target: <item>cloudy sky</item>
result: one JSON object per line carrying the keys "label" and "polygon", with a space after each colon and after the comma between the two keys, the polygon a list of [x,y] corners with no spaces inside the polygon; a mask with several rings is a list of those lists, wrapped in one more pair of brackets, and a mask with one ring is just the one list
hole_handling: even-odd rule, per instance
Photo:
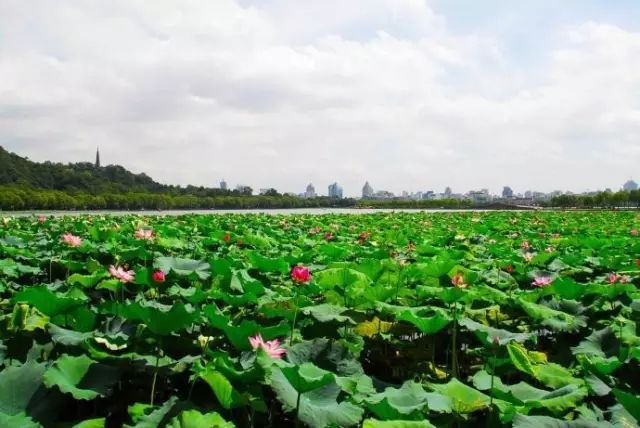
{"label": "cloudy sky", "polygon": [[523,193],[526,189],[579,191],[609,187],[616,189],[630,176],[640,180],[640,3],[636,0],[483,0],[113,0],[0,0],[0,145],[32,159],[68,162],[92,160],[99,145],[104,163],[118,163],[136,172],[145,172],[164,183],[216,186],[223,176],[230,183],[300,192],[311,181],[322,194],[330,182],[338,181],[349,195],[357,195],[366,179],[378,190],[443,190],[447,185],[460,192],[484,186],[497,193],[506,184]]}

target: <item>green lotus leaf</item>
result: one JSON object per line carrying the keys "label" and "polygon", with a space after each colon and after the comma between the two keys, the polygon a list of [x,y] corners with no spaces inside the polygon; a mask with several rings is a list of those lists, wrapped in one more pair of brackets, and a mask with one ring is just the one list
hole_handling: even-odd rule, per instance
{"label": "green lotus leaf", "polygon": [[183,258],[171,257],[160,257],[154,260],[154,267],[164,272],[165,273],[174,272],[178,275],[183,276],[188,276],[193,274],[200,279],[205,280],[210,277],[210,265],[203,261]]}
{"label": "green lotus leaf", "polygon": [[88,372],[90,366],[96,362],[83,355],[78,357],[71,356],[64,354],[44,373],[44,384],[49,388],[56,386],[63,392],[71,394],[75,399],[82,400],[90,400],[102,395],[100,392],[89,389],[82,389],[77,387]]}
{"label": "green lotus leaf", "polygon": [[167,428],[235,428],[234,424],[226,421],[222,416],[215,412],[203,414],[196,410],[187,410],[182,412],[168,423]]}
{"label": "green lotus leaf", "polygon": [[9,366],[0,371],[0,413],[10,416],[14,416],[24,412],[35,393],[42,384],[46,366],[33,361],[29,361],[19,366]]}
{"label": "green lotus leaf", "polygon": [[366,419],[363,423],[362,427],[365,428],[434,428],[436,427],[427,421],[404,421],[400,420],[392,421],[381,421],[373,419]]}
{"label": "green lotus leaf", "polygon": [[365,400],[369,409],[378,417],[386,420],[406,418],[411,415],[418,417],[423,409],[427,409],[436,412],[442,412],[446,413],[451,412],[453,404],[451,398],[437,393],[427,393],[420,384],[413,382],[406,382],[399,388],[386,388],[384,392],[373,395]]}
{"label": "green lotus leaf", "polygon": [[129,407],[129,413],[135,425],[124,425],[125,428],[156,428],[162,426],[162,423],[177,402],[177,397],[172,397],[158,408],[153,408],[146,404],[137,403]]}
{"label": "green lotus leaf", "polygon": [[486,346],[490,346],[495,344],[496,339],[501,346],[512,341],[521,342],[521,343],[531,339],[532,334],[526,333],[513,333],[509,331],[488,326],[474,321],[468,318],[464,318],[458,322],[462,326],[475,333],[479,340]]}
{"label": "green lotus leaf", "polygon": [[45,286],[27,288],[22,291],[15,294],[11,300],[15,303],[26,303],[36,308],[45,315],[52,317],[69,311],[74,308],[85,304],[87,298],[83,296],[83,298],[67,297],[50,290]]}
{"label": "green lotus leaf", "polygon": [[298,418],[312,428],[323,428],[331,425],[348,427],[359,425],[365,410],[347,401],[338,401],[340,393],[340,387],[334,382],[326,384],[319,388],[300,394],[287,378],[280,368],[274,368],[269,375],[268,383],[274,391],[285,412],[291,412],[296,410],[296,405],[299,401]]}
{"label": "green lotus leaf", "polygon": [[39,428],[43,426],[41,424],[36,422],[24,413],[19,413],[14,415],[10,415],[0,412],[0,427],[13,428]]}

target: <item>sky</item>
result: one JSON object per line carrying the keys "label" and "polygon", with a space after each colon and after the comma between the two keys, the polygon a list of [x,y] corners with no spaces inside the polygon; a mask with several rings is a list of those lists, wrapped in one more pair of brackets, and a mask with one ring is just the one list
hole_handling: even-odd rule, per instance
{"label": "sky", "polygon": [[219,181],[299,193],[311,182],[322,195],[334,180],[344,187],[345,195],[359,195],[366,180],[377,190],[442,192],[447,185],[457,192],[486,188],[496,194],[507,184],[517,192],[563,190],[580,191],[620,187],[629,178],[640,180],[640,3],[636,0],[265,0],[55,0],[0,0],[0,146],[34,160],[66,162],[93,161],[98,145],[103,163],[120,164],[135,172],[144,172],[162,183],[216,187]]}

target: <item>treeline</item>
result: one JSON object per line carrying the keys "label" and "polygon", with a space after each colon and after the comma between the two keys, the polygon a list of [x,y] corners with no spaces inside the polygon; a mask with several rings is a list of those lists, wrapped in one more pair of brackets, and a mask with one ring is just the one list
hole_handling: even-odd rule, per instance
{"label": "treeline", "polygon": [[429,200],[416,200],[394,199],[377,200],[375,199],[365,199],[357,201],[357,207],[362,208],[390,208],[411,209],[436,209],[440,208],[449,209],[465,208],[472,207],[472,201],[467,199],[451,199]]}
{"label": "treeline", "polygon": [[634,190],[632,191],[604,192],[600,192],[594,195],[561,195],[553,198],[548,202],[543,205],[548,207],[571,208],[623,208],[640,207],[640,190]]}
{"label": "treeline", "polygon": [[17,186],[0,186],[0,209],[9,211],[16,210],[138,210],[205,209],[300,208],[327,207],[355,207],[355,199],[335,199],[324,197],[306,199],[290,196],[249,196],[245,195],[227,196],[211,196],[156,194],[142,192],[108,193],[95,195],[82,192],[72,193],[54,190],[28,188]]}
{"label": "treeline", "polygon": [[37,163],[13,153],[7,151],[0,146],[0,185],[14,185],[24,188],[30,188],[62,191],[70,194],[85,193],[92,195],[117,194],[133,192],[138,193],[144,193],[178,195],[191,195],[199,197],[234,196],[244,196],[251,195],[252,191],[251,187],[245,187],[235,190],[225,190],[217,188],[208,188],[201,186],[188,186],[184,187],[160,184],[145,174],[135,174],[118,165],[112,165],[97,167],[89,162],[66,164],[49,162]]}

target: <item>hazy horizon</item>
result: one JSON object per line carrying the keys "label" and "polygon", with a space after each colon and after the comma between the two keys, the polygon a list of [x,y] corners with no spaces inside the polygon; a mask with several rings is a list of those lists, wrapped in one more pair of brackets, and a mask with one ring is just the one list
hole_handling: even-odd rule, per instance
{"label": "hazy horizon", "polygon": [[343,186],[346,196],[358,196],[366,180],[377,190],[442,192],[447,185],[457,192],[486,188],[497,194],[508,184],[515,192],[617,189],[628,179],[640,176],[640,36],[640,4],[632,1],[543,1],[522,4],[493,0],[480,3],[472,0],[331,0],[306,4],[290,0],[251,1],[247,0],[126,2],[0,0],[0,146],[35,161],[92,162],[98,145],[103,164],[119,164],[136,173],[144,172],[161,183],[215,187],[221,181],[300,194],[309,182],[323,195],[334,180]]}

